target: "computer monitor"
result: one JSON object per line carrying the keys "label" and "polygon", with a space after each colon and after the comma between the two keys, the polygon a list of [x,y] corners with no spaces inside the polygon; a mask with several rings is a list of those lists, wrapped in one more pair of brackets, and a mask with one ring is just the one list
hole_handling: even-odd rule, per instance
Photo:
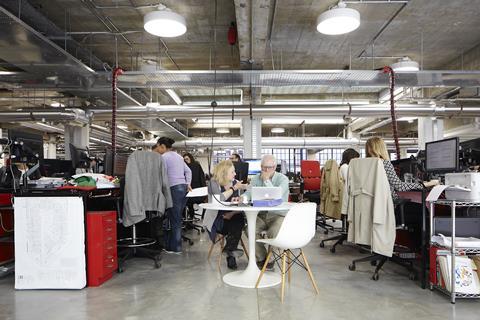
{"label": "computer monitor", "polygon": [[426,143],[425,156],[425,166],[427,172],[451,172],[458,171],[459,165],[459,141],[458,137],[431,142]]}
{"label": "computer monitor", "polygon": [[[123,176],[125,175],[126,167],[129,155],[127,154],[118,154],[118,153],[113,157],[113,154],[111,149],[107,147],[104,159],[104,173],[108,175],[115,176]],[[113,158],[114,158],[115,159],[113,163]]]}
{"label": "computer monitor", "polygon": [[234,165],[236,174],[235,179],[244,183],[248,182],[247,181],[249,168],[249,163],[245,162],[241,161],[243,162],[234,162],[233,165]]}
{"label": "computer monitor", "polygon": [[42,176],[47,177],[61,177],[66,178],[71,177],[75,173],[73,169],[74,169],[72,165],[72,161],[56,159],[44,159],[40,161],[40,171]]}
{"label": "computer monitor", "polygon": [[43,136],[39,134],[35,134],[22,131],[18,130],[13,130],[9,129],[8,132],[9,140],[12,141],[12,145],[10,147],[10,154],[12,163],[37,163],[39,159],[43,159]]}
{"label": "computer monitor", "polygon": [[477,139],[468,140],[460,143],[461,151],[461,156],[462,160],[461,161],[463,166],[467,167],[480,165],[480,138],[475,138]]}
{"label": "computer monitor", "polygon": [[261,171],[261,159],[244,159],[244,162],[248,163],[249,167],[248,168],[248,175],[255,175],[260,173]]}
{"label": "computer monitor", "polygon": [[87,151],[88,150],[77,147],[71,143],[69,145],[71,160],[73,168],[78,169],[78,168],[83,169],[88,169],[90,166],[90,159]]}

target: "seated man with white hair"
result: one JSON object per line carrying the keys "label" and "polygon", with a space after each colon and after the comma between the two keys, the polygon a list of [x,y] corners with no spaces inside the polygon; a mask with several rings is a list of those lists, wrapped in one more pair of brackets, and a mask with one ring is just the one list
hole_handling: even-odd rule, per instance
{"label": "seated man with white hair", "polygon": [[[287,203],[289,194],[289,179],[283,174],[275,171],[276,167],[276,158],[272,155],[263,155],[261,162],[261,172],[252,178],[250,183],[252,187],[282,187],[282,200]],[[287,211],[283,212],[278,211],[274,212],[263,211],[258,214],[256,225],[256,239],[261,238],[260,233],[266,231],[268,238],[273,238],[277,235]],[[267,252],[264,244],[256,243],[256,258],[257,264],[260,268],[263,267],[266,258]],[[272,270],[273,268],[273,262],[267,264],[267,269]]]}

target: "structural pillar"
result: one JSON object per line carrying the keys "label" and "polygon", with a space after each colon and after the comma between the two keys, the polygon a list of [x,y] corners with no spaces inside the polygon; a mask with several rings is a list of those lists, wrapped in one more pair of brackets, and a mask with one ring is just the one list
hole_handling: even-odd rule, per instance
{"label": "structural pillar", "polygon": [[443,139],[444,129],[444,125],[443,120],[439,119],[434,119],[427,117],[418,117],[418,146],[419,150],[424,150],[426,142],[434,141]]}
{"label": "structural pillar", "polygon": [[74,145],[75,147],[83,149],[87,149],[89,144],[89,131],[90,133],[89,125],[81,126],[77,126],[65,125],[65,160],[71,160],[70,151],[70,143]]}
{"label": "structural pillar", "polygon": [[260,159],[262,155],[262,143],[261,145],[262,137],[262,133],[261,118],[252,118],[246,117],[242,119],[242,128],[243,138],[244,158]]}

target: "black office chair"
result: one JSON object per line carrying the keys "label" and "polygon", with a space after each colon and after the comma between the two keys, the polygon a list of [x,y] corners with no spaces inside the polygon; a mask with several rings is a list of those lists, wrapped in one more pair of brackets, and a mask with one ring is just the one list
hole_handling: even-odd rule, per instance
{"label": "black office chair", "polygon": [[[118,254],[118,271],[119,273],[123,272],[125,262],[130,259],[136,257],[141,257],[150,259],[154,261],[154,267],[158,269],[162,266],[160,265],[162,249],[160,248],[153,248],[153,245],[160,244],[158,240],[148,237],[137,237],[137,225],[135,224],[131,226],[132,230],[131,236],[117,240]],[[149,223],[150,227],[150,230],[154,229],[155,223],[160,224],[160,230],[162,225],[161,221],[164,216],[154,218],[158,213],[146,211],[146,218],[140,223]],[[123,177],[120,181],[120,186],[121,196],[116,199],[115,203],[119,221],[120,223],[122,209],[121,204],[123,197],[125,184],[125,180]]]}
{"label": "black office chair", "polygon": [[[117,240],[117,247],[119,248],[118,271],[119,273],[123,272],[125,262],[130,259],[136,257],[148,258],[154,261],[154,267],[158,269],[161,267],[160,260],[161,262],[161,255],[162,249],[152,248],[158,242],[154,238],[146,237],[141,237],[137,236],[137,227],[135,223],[132,227],[132,232],[131,237],[124,238]],[[151,223],[153,219],[154,213],[152,212],[147,212],[147,218],[141,222]]]}
{"label": "black office chair", "polygon": [[336,252],[336,246],[339,245],[343,245],[343,242],[347,240],[348,236],[347,222],[347,218],[346,215],[342,215],[342,225],[341,230],[340,230],[338,235],[327,238],[322,240],[319,245],[322,248],[326,247],[325,246],[325,242],[336,241],[330,249],[331,254]]}
{"label": "black office chair", "polygon": [[[413,280],[417,277],[413,267],[413,263],[412,259],[407,258],[403,258],[398,255],[400,251],[405,248],[396,245],[394,248],[394,254],[390,257],[378,254],[373,254],[366,257],[353,260],[351,264],[348,266],[349,270],[354,271],[357,263],[366,262],[370,262],[372,266],[376,266],[371,279],[377,281],[379,278],[379,272],[383,266],[387,261],[391,261],[406,268],[409,273],[409,279]],[[396,210],[396,214],[398,211],[398,216],[396,219],[397,229],[406,229],[404,210],[405,205],[410,199],[399,199],[394,202]],[[402,252],[402,256],[412,256],[412,253]]]}

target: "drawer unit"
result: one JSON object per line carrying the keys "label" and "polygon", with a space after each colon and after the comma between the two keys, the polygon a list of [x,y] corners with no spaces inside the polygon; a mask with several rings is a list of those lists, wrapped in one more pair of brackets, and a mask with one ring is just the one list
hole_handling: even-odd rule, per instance
{"label": "drawer unit", "polygon": [[116,211],[89,211],[87,214],[87,276],[88,286],[98,286],[110,279],[118,267],[116,225]]}

